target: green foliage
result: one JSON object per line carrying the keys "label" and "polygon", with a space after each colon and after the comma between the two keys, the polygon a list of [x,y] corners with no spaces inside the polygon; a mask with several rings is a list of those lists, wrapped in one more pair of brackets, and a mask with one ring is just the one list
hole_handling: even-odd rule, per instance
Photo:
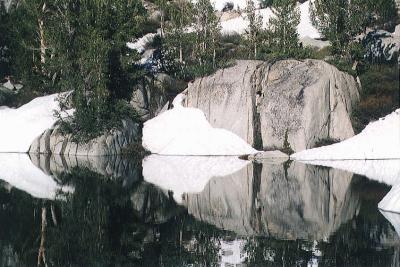
{"label": "green foliage", "polygon": [[290,144],[288,140],[288,129],[286,129],[284,137],[283,147],[282,152],[286,153],[286,154],[290,155],[294,153],[293,149],[292,149]]}
{"label": "green foliage", "polygon": [[[103,134],[112,129],[116,129],[122,126],[122,119],[131,119],[135,121],[139,120],[137,113],[129,104],[129,103],[123,100],[114,100],[111,102],[107,102],[106,104],[97,106],[93,105],[89,105],[76,110],[74,116],[68,119],[61,119],[61,114],[58,114],[60,119],[61,129],[67,134],[73,133],[74,142],[86,142]],[[84,112],[84,114],[80,113]]]}
{"label": "green foliage", "polygon": [[47,60],[47,69],[54,78],[54,86],[61,91],[73,90],[73,105],[75,112],[73,120],[65,123],[71,123],[69,129],[81,137],[88,138],[95,137],[103,132],[116,126],[122,118],[131,115],[123,106],[122,101],[129,98],[133,85],[142,73],[133,63],[138,57],[137,53],[127,50],[126,41],[140,33],[142,25],[145,21],[145,10],[139,0],[120,0],[116,1],[106,0],[93,2],[76,0],[72,1],[63,0],[53,7],[47,28],[46,36],[51,56]]}
{"label": "green foliage", "polygon": [[249,52],[249,56],[250,58],[252,54],[255,60],[257,58],[258,46],[260,45],[262,34],[262,28],[263,24],[261,15],[256,13],[256,8],[254,3],[252,0],[248,0],[247,4],[245,9],[246,17],[249,23],[249,25],[246,31],[246,41],[248,42]]}
{"label": "green foliage", "polygon": [[319,147],[330,145],[340,142],[340,140],[336,139],[328,138],[323,139],[319,140],[315,143],[314,148]]}
{"label": "green foliage", "polygon": [[379,25],[384,28],[392,28],[397,18],[397,12],[394,0],[355,0],[351,1],[345,0],[317,0],[310,3],[311,18],[313,23],[323,35],[326,38],[331,42],[334,55],[345,56],[349,56],[349,45],[355,36],[365,31],[367,27],[375,27]]}
{"label": "green foliage", "polygon": [[10,21],[10,17],[8,13],[6,11],[4,4],[4,2],[0,2],[0,57],[0,79],[1,79],[5,76],[10,74],[10,53],[9,49],[10,43],[10,39],[8,26],[12,25],[11,24]]}
{"label": "green foliage", "polygon": [[267,35],[268,46],[271,47],[273,52],[277,54],[281,54],[284,56],[294,56],[299,48],[298,38],[297,27],[300,21],[300,12],[297,6],[297,2],[293,0],[275,0],[272,7],[272,11],[275,16],[271,17],[269,21],[269,27]]}
{"label": "green foliage", "polygon": [[274,4],[274,0],[261,0],[260,3],[260,8],[266,8],[270,7]]}
{"label": "green foliage", "polygon": [[357,71],[353,69],[353,65],[351,61],[346,59],[342,59],[334,57],[334,58],[327,60],[328,63],[335,66],[337,68],[341,71],[346,72],[351,75],[355,77],[357,76]]}
{"label": "green foliage", "polygon": [[390,113],[399,108],[399,87],[400,89],[398,67],[396,63],[392,63],[390,64],[381,64],[367,65],[360,77],[362,87],[360,103],[354,111],[353,109],[353,126],[356,132],[360,132],[369,122],[373,121],[385,116]]}

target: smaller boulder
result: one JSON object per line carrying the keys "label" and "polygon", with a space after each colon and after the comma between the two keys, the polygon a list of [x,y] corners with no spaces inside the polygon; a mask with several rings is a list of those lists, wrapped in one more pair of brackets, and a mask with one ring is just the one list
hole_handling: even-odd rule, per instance
{"label": "smaller boulder", "polygon": [[280,163],[285,162],[289,160],[289,155],[286,154],[278,150],[273,150],[275,151],[261,151],[255,154],[247,156],[249,160],[258,161],[269,161],[278,162]]}

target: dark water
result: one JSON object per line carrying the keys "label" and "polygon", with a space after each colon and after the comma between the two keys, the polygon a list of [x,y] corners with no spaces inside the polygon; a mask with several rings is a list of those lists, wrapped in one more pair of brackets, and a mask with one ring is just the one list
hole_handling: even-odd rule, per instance
{"label": "dark water", "polygon": [[[400,239],[393,226],[377,208],[378,203],[389,190],[388,186],[348,172],[293,162],[281,164],[250,164],[232,174],[211,178],[205,181],[199,176],[185,184],[184,168],[190,168],[188,172],[204,174],[210,167],[199,162],[191,163],[183,161],[180,169],[169,168],[159,163],[145,166],[138,162],[122,158],[72,159],[54,159],[33,157],[31,167],[18,157],[18,168],[26,170],[26,174],[9,172],[5,169],[0,174],[0,266],[116,266],[399,266],[400,248]],[[40,193],[33,185],[26,184],[32,166],[38,170],[46,177],[56,182]],[[146,181],[155,179],[146,175],[157,167],[165,169],[165,180],[160,171],[161,187]],[[177,197],[180,185],[193,191]],[[22,181],[12,186],[19,174]],[[399,215],[391,214],[391,218],[399,221]],[[164,181],[170,181],[170,188],[166,188]]]}

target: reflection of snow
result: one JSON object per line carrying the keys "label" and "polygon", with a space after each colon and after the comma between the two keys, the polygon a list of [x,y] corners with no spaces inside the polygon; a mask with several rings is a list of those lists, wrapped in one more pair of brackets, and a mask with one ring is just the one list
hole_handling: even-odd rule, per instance
{"label": "reflection of snow", "polygon": [[381,201],[378,205],[379,208],[385,211],[396,212],[400,214],[400,183],[395,186],[393,186],[391,190],[389,192]]}
{"label": "reflection of snow", "polygon": [[257,151],[235,134],[227,130],[223,129],[213,128],[207,120],[204,114],[200,109],[194,108],[187,108],[180,105],[185,95],[181,94],[174,99],[174,108],[164,112],[144,124],[143,133],[143,146],[153,153],[164,155],[239,155],[256,153]]}
{"label": "reflection of snow", "polygon": [[143,160],[143,174],[145,181],[152,183],[166,190],[172,190],[174,198],[178,203],[182,202],[182,195],[185,193],[196,193],[201,192],[212,177],[220,177],[229,175],[240,170],[250,163],[247,161],[241,160],[236,157],[222,157],[186,156],[170,156],[150,155]]}
{"label": "reflection of snow", "polygon": [[394,213],[390,212],[380,211],[383,215],[393,226],[399,237],[400,237],[400,213]]}
{"label": "reflection of snow", "polygon": [[219,266],[223,267],[227,266],[235,266],[244,263],[247,257],[247,253],[244,250],[244,246],[246,245],[246,241],[245,240],[237,239],[238,240],[228,241],[220,240],[220,248],[219,252],[220,260]]}
{"label": "reflection of snow", "polygon": [[67,192],[71,192],[74,190],[69,187],[61,187],[51,176],[47,175],[34,165],[27,154],[10,154],[0,153],[0,179],[5,181],[11,185],[31,195],[36,198],[55,199],[60,191]]}
{"label": "reflection of snow", "polygon": [[296,160],[334,160],[357,159],[400,159],[400,109],[397,110],[383,118],[371,123],[359,134],[339,143],[327,146],[307,150],[296,153],[290,157]]}
{"label": "reflection of snow", "polygon": [[393,160],[324,160],[302,161],[304,163],[323,166],[330,167],[343,170],[365,176],[371,179],[381,182],[385,183],[392,186],[400,183],[400,159]]}

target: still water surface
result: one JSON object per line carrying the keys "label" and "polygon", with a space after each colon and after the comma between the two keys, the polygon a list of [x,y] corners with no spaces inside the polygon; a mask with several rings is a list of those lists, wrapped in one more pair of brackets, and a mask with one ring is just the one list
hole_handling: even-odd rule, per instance
{"label": "still water surface", "polygon": [[400,225],[400,215],[378,211],[377,204],[390,190],[389,186],[346,171],[294,162],[279,163],[275,162],[250,163],[229,157],[167,157],[151,156],[140,162],[119,157],[109,158],[76,158],[33,156],[13,154],[0,154],[0,266],[231,266],[400,266],[400,229],[394,229]]}

